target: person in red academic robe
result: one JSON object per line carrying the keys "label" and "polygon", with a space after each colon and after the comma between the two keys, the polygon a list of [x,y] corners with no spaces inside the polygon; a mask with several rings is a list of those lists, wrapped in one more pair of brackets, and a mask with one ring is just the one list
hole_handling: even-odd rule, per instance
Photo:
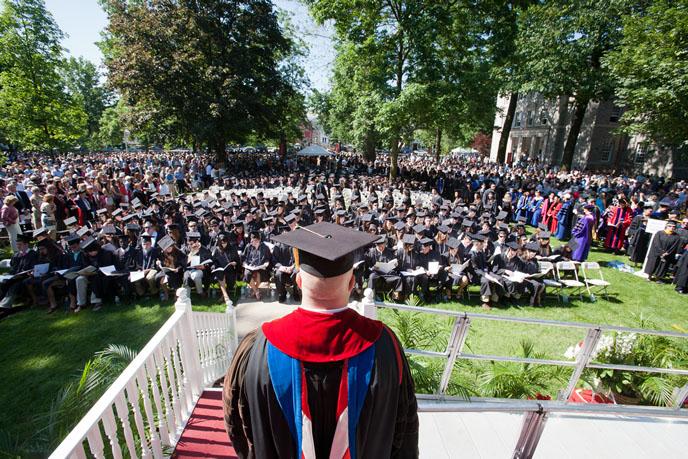
{"label": "person in red academic robe", "polygon": [[558,216],[560,209],[561,211],[562,204],[559,197],[555,195],[554,199],[547,212],[549,217],[548,226],[550,233],[556,233],[557,228],[558,224]]}
{"label": "person in red academic robe", "polygon": [[627,231],[631,223],[633,214],[632,210],[625,198],[619,198],[619,205],[607,214],[607,227],[605,239],[605,247],[611,250],[618,251],[624,248]]}
{"label": "person in red academic robe", "polygon": [[541,210],[542,223],[549,227],[549,222],[550,218],[549,211],[550,211],[555,199],[555,193],[550,193],[548,197],[544,199]]}
{"label": "person in red academic robe", "polygon": [[329,223],[319,223],[273,237],[273,241],[296,247],[295,261],[301,268],[295,279],[302,292],[302,305],[289,315],[265,324],[242,340],[225,378],[223,398],[225,425],[235,451],[242,458],[414,458],[418,457],[418,417],[414,386],[404,352],[394,333],[380,322],[364,317],[346,306],[355,282],[353,271],[353,252],[374,243],[376,236]]}

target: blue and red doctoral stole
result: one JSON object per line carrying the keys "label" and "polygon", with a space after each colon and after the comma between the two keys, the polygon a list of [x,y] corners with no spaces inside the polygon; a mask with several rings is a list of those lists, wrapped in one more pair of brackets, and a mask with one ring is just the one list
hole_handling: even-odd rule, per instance
{"label": "blue and red doctoral stole", "polygon": [[376,342],[380,337],[383,327],[382,323],[365,318],[352,309],[333,314],[325,314],[299,309],[283,318],[264,324],[262,328],[267,340],[267,354],[270,377],[275,394],[296,444],[298,456],[303,459],[316,459],[312,425],[312,418],[308,402],[307,384],[303,362],[343,362],[336,413],[337,423],[330,451],[330,459],[353,459],[357,458],[356,445],[358,420],[367,394],[375,358]]}

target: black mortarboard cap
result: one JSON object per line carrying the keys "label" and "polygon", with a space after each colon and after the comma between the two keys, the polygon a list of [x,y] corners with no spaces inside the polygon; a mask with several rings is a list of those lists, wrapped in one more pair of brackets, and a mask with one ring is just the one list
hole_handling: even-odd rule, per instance
{"label": "black mortarboard cap", "polygon": [[481,241],[485,241],[486,237],[480,234],[476,234],[470,233],[469,236],[472,240]]}
{"label": "black mortarboard cap", "polygon": [[446,243],[446,245],[450,248],[458,248],[460,244],[460,242],[455,238],[450,238]]}
{"label": "black mortarboard cap", "polygon": [[469,220],[465,220],[462,222],[462,226],[467,227],[469,227],[473,226],[474,222],[475,221]]}
{"label": "black mortarboard cap", "polygon": [[34,238],[36,238],[41,235],[46,234],[48,233],[48,229],[45,227],[41,227],[41,228],[34,230],[32,234]]}
{"label": "black mortarboard cap", "polygon": [[450,230],[449,226],[441,225],[439,226],[438,226],[437,230],[442,233],[448,233]]}
{"label": "black mortarboard cap", "polygon": [[403,236],[402,240],[404,244],[408,244],[412,245],[416,243],[414,242],[417,240],[415,236],[410,234],[407,234]]}
{"label": "black mortarboard cap", "polygon": [[416,224],[418,225],[413,226],[413,231],[416,233],[423,233],[425,230],[425,226],[421,224]]}
{"label": "black mortarboard cap", "polygon": [[201,236],[200,232],[194,231],[187,233],[187,238],[190,239],[200,239],[201,237]]}
{"label": "black mortarboard cap", "polygon": [[165,250],[175,244],[175,241],[168,234],[161,239],[157,242],[158,246],[163,250]]}
{"label": "black mortarboard cap", "polygon": [[88,251],[96,250],[100,247],[97,244],[95,239],[91,237],[85,239],[81,244],[82,249]]}
{"label": "black mortarboard cap", "polygon": [[539,246],[538,244],[534,242],[530,242],[525,245],[525,248],[526,250],[535,252],[539,251]]}
{"label": "black mortarboard cap", "polygon": [[543,231],[538,234],[538,238],[541,239],[548,239],[551,237],[551,233],[549,232]]}
{"label": "black mortarboard cap", "polygon": [[505,220],[508,215],[509,214],[505,211],[501,211],[497,214],[496,219],[499,220]]}
{"label": "black mortarboard cap", "polygon": [[394,224],[394,228],[397,230],[404,230],[405,226],[406,226],[405,223],[400,221]]}
{"label": "black mortarboard cap", "polygon": [[292,221],[296,220],[297,217],[293,214],[288,214],[284,219],[287,223],[291,223]]}
{"label": "black mortarboard cap", "polygon": [[433,243],[433,239],[425,237],[421,239],[420,242],[423,246],[430,245]]}
{"label": "black mortarboard cap", "polygon": [[522,216],[517,219],[517,221],[520,223],[525,223],[527,220],[528,219],[524,216]]}
{"label": "black mortarboard cap", "polygon": [[508,247],[514,250],[518,250],[520,247],[518,243],[516,242],[509,242],[505,245]]}
{"label": "black mortarboard cap", "polygon": [[64,224],[67,226],[73,225],[77,223],[77,219],[74,217],[70,217],[64,220]]}
{"label": "black mortarboard cap", "polygon": [[33,237],[27,234],[21,234],[17,236],[17,240],[21,242],[27,243],[27,244],[31,242]]}
{"label": "black mortarboard cap", "polygon": [[353,252],[361,248],[367,247],[375,242],[377,236],[343,227],[335,224],[323,222],[305,227],[300,227],[292,231],[273,237],[272,240],[298,249],[298,262],[300,269],[307,273],[320,278],[331,278],[345,273],[351,269],[354,261]]}
{"label": "black mortarboard cap", "polygon": [[539,225],[538,223],[538,228],[543,231],[548,231],[548,226],[542,223],[540,223]]}
{"label": "black mortarboard cap", "polygon": [[66,239],[68,245],[70,245],[79,244],[80,240],[80,237],[75,234],[70,234]]}

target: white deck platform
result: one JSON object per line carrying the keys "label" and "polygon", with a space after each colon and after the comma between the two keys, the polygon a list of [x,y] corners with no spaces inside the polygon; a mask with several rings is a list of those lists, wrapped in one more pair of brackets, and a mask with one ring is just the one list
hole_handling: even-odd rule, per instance
{"label": "white deck platform", "polygon": [[[549,418],[535,453],[535,458],[555,459],[652,458],[670,459],[688,457],[688,421],[620,416],[593,416],[562,414],[552,414]],[[522,424],[523,415],[503,413],[465,413],[420,413],[420,457],[429,459],[460,458],[508,458],[512,456]]]}

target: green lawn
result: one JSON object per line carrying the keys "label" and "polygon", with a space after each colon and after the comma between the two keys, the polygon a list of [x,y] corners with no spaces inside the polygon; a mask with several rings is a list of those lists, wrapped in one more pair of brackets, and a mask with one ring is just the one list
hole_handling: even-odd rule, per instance
{"label": "green lawn", "polygon": [[[52,402],[65,383],[78,377],[86,361],[109,344],[121,344],[139,350],[173,312],[173,306],[148,303],[143,305],[112,305],[97,313],[87,310],[77,315],[62,313],[46,315],[45,310],[23,311],[0,321],[0,366],[3,376],[3,387],[0,391],[0,404],[2,411],[0,418],[0,442],[29,441],[36,417],[48,411]],[[500,315],[616,325],[638,326],[641,315],[656,328],[686,331],[688,327],[688,297],[677,294],[670,285],[658,285],[626,273],[604,267],[604,277],[612,283],[610,301],[599,296],[596,302],[574,299],[568,304],[557,304],[555,300],[547,300],[545,307],[513,306],[496,308],[487,312],[480,309],[477,293],[469,304],[445,303],[435,307]],[[527,338],[535,343],[535,350],[551,358],[561,359],[566,348],[585,337],[585,330],[502,323],[476,319],[472,324],[467,343],[469,352],[504,355],[517,355],[520,340]],[[449,335],[450,319],[429,317],[422,319],[423,329],[412,337],[418,346],[442,351]],[[223,311],[225,307],[216,300],[205,300],[195,305],[195,309],[209,311]],[[626,261],[625,257],[611,255],[594,249],[590,259],[603,263],[615,259]],[[398,330],[400,323],[391,311],[382,311],[380,317]],[[561,384],[551,384],[550,388],[553,392]],[[453,381],[463,376],[460,370]]]}

